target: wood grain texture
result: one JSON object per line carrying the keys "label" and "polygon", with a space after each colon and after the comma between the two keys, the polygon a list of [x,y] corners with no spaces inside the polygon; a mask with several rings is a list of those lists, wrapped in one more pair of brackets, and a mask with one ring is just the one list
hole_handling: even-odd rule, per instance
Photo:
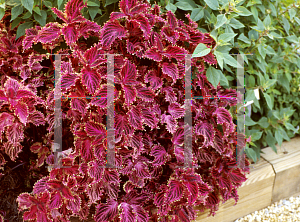
{"label": "wood grain texture", "polygon": [[248,180],[238,189],[239,199],[238,203],[234,206],[235,201],[231,199],[225,203],[220,205],[219,209],[214,217],[206,217],[209,215],[209,211],[207,210],[203,213],[199,213],[199,215],[195,222],[230,222],[257,210],[263,209],[265,207],[271,204],[272,192],[273,185],[275,177],[275,174],[272,167],[268,162],[261,158],[257,163],[253,165],[255,167],[250,169],[250,174],[247,175]]}
{"label": "wood grain texture", "polygon": [[[276,175],[274,185],[272,197],[272,202],[279,201],[281,199],[288,198],[296,193],[300,192],[300,137],[296,137],[287,142],[283,142],[282,147],[276,146],[279,154],[277,154],[269,147],[262,149],[265,154],[260,155],[267,160],[273,167]],[[287,153],[283,152],[287,150]]]}

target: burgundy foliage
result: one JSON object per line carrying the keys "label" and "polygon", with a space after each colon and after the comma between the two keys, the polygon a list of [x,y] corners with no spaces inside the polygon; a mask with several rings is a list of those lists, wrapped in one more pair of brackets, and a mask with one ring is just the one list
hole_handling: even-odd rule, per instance
{"label": "burgundy foliage", "polygon": [[[87,218],[92,205],[95,206],[94,219],[98,222],[112,221],[116,222],[173,221],[190,221],[196,218],[195,206],[211,209],[213,215],[218,209],[218,204],[231,198],[238,202],[237,188],[245,181],[247,169],[236,168],[236,126],[227,108],[236,105],[236,99],[204,99],[194,100],[192,106],[193,131],[192,136],[193,157],[192,164],[201,168],[175,168],[184,165],[184,95],[185,54],[192,54],[199,42],[213,48],[216,43],[209,33],[201,33],[197,28],[197,24],[188,17],[189,25],[177,19],[171,11],[161,15],[158,5],[151,8],[147,1],[123,0],[119,3],[120,12],[113,12],[108,22],[102,27],[93,22],[86,20],[79,12],[85,6],[82,0],[71,0],[66,4],[65,13],[53,7],[52,11],[63,21],[47,24],[44,28],[37,27],[26,30],[26,37],[16,41],[7,33],[1,33],[1,72],[5,73],[7,69],[20,75],[14,78],[7,75],[1,78],[0,99],[0,132],[5,131],[5,141],[1,141],[2,149],[13,161],[22,149],[20,142],[23,138],[24,127],[46,125],[48,133],[42,142],[32,142],[31,151],[38,154],[37,166],[42,166],[45,162],[52,167],[54,163],[54,157],[49,151],[53,140],[54,116],[54,84],[47,83],[48,90],[39,96],[36,88],[41,86],[46,74],[39,71],[43,68],[40,62],[48,58],[32,51],[34,44],[41,44],[43,48],[51,50],[58,47],[65,41],[69,49],[57,51],[68,56],[62,56],[61,77],[62,92],[64,97],[99,97],[92,99],[75,98],[62,100],[63,120],[63,138],[73,138],[63,153],[61,163],[68,168],[49,168],[50,174],[36,182],[32,193],[22,193],[17,199],[20,210],[24,210],[24,220],[33,221],[68,221],[72,215],[83,220]],[[107,144],[106,132],[107,94],[107,60],[105,54],[119,54],[114,56],[115,91],[114,95],[116,168],[105,168]],[[205,97],[223,96],[236,97],[236,90],[224,89],[220,86],[214,88],[208,81],[205,74],[207,66],[217,64],[215,57],[211,53],[203,57],[192,59],[192,71],[196,78],[192,80],[192,95],[200,94]],[[89,48],[86,41],[91,36],[99,40]],[[47,73],[53,73],[54,66],[50,66]],[[42,112],[35,108],[40,103]],[[245,166],[250,164],[246,159]],[[40,78],[32,78],[40,74]],[[4,157],[0,153],[0,161]]]}

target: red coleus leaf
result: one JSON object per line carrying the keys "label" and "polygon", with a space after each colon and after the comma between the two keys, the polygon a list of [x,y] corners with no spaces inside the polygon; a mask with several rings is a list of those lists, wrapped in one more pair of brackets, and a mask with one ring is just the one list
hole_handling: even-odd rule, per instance
{"label": "red coleus leaf", "polygon": [[107,203],[101,203],[96,206],[96,213],[94,217],[95,221],[98,222],[108,222],[113,220],[118,214],[118,202],[114,200],[108,200]]}
{"label": "red coleus leaf", "polygon": [[75,24],[70,24],[62,28],[62,33],[64,36],[67,44],[70,45],[76,42],[78,38],[78,34],[79,34],[76,29],[75,26]]}
{"label": "red coleus leaf", "polygon": [[185,49],[178,46],[168,46],[164,51],[164,55],[168,57],[169,58],[174,58],[179,60],[183,60],[184,59],[186,54],[188,54],[188,51]]}
{"label": "red coleus leaf", "polygon": [[177,19],[176,18],[174,14],[175,13],[170,12],[172,11],[167,11],[167,18],[168,24],[171,29],[175,29],[178,25]]}
{"label": "red coleus leaf", "polygon": [[156,128],[159,121],[155,115],[153,115],[153,113],[150,108],[141,108],[141,113],[143,117],[144,123],[144,124],[148,125],[152,129]]}
{"label": "red coleus leaf", "polygon": [[26,33],[25,38],[24,38],[22,43],[23,49],[24,50],[31,48],[33,43],[34,43],[35,40],[37,35],[38,35],[38,30],[35,28],[29,28],[31,29],[26,29],[25,31]]}
{"label": "red coleus leaf", "polygon": [[54,13],[61,19],[66,23],[68,23],[66,16],[66,14],[56,8],[52,7],[54,8],[51,8]]}
{"label": "red coleus leaf", "polygon": [[36,36],[36,41],[38,41],[42,43],[49,43],[57,39],[61,34],[61,26],[60,24],[55,22],[56,23],[49,23],[41,29],[38,33],[37,38]]}
{"label": "red coleus leaf", "polygon": [[71,101],[71,108],[77,110],[83,114],[84,116],[88,107],[87,106],[87,101],[83,99],[79,99],[73,98]]}
{"label": "red coleus leaf", "polygon": [[117,134],[132,135],[133,131],[131,124],[129,124],[128,117],[127,115],[117,114],[116,113],[115,120],[115,129],[117,133]]}
{"label": "red coleus leaf", "polygon": [[14,109],[15,107],[15,115],[17,115],[20,121],[25,125],[26,125],[28,116],[28,106],[24,103],[20,101],[15,105]]}
{"label": "red coleus leaf", "polygon": [[135,87],[128,85],[124,85],[121,87],[123,87],[125,94],[125,99],[127,106],[130,106],[136,99],[137,93]]}
{"label": "red coleus leaf", "polygon": [[130,111],[129,109],[128,115],[129,119],[128,119],[130,124],[136,129],[142,129],[142,124],[141,119],[140,117],[141,113],[139,108],[135,106],[131,106]]}
{"label": "red coleus leaf", "polygon": [[4,101],[8,101],[8,99],[6,95],[4,90],[0,90],[0,100]]}
{"label": "red coleus leaf", "polygon": [[183,195],[184,189],[184,187],[182,183],[181,182],[174,179],[170,179],[168,183],[168,189],[167,193],[166,202],[171,203],[173,202],[181,199]]}
{"label": "red coleus leaf", "polygon": [[[23,146],[18,142],[12,142],[11,138],[9,137],[8,136],[9,142],[4,143],[3,146],[4,149],[6,154],[9,156],[12,161],[15,161],[18,156],[18,155],[22,150]],[[23,131],[21,132],[23,133]],[[21,135],[23,136],[23,134]]]}
{"label": "red coleus leaf", "polygon": [[67,15],[68,21],[70,23],[76,21],[78,21],[78,17],[81,17],[81,10],[84,6],[83,1],[81,0],[71,0],[67,2],[66,6],[65,11]]}
{"label": "red coleus leaf", "polygon": [[179,103],[175,102],[177,103],[171,103],[168,107],[168,111],[172,116],[174,119],[178,119],[179,118],[184,117],[185,112],[185,108],[182,108]]}
{"label": "red coleus leaf", "polygon": [[91,161],[93,158],[93,149],[91,145],[91,141],[89,139],[85,139],[87,140],[82,141],[80,152],[82,158],[87,162]]}
{"label": "red coleus leaf", "polygon": [[196,124],[195,129],[195,133],[198,135],[202,135],[204,138],[204,146],[208,146],[213,144],[214,139],[215,135],[215,131],[213,125],[209,123],[206,121],[202,122],[200,122]]}
{"label": "red coleus leaf", "polygon": [[155,90],[162,87],[163,83],[162,79],[161,78],[157,76],[157,71],[155,70],[151,70],[145,75],[144,80],[147,84],[149,82],[152,89]]}
{"label": "red coleus leaf", "polygon": [[235,183],[241,183],[245,181],[246,181],[246,177],[241,173],[240,169],[234,169],[228,173],[228,175],[232,182],[233,181]]}
{"label": "red coleus leaf", "polygon": [[10,126],[12,125],[15,118],[14,117],[14,116],[8,113],[4,112],[3,111],[0,115],[0,134],[4,131],[5,127]]}
{"label": "red coleus leaf", "polygon": [[76,81],[79,77],[78,75],[71,73],[65,73],[67,74],[63,74],[61,78],[61,88],[63,89],[67,89],[71,87],[72,86],[74,86]]}
{"label": "red coleus leaf", "polygon": [[33,187],[33,194],[39,194],[44,192],[48,190],[49,188],[49,186],[47,182],[48,182],[49,178],[50,177],[45,177],[41,179],[36,182]]}
{"label": "red coleus leaf", "polygon": [[166,96],[165,95],[165,100],[171,103],[175,103],[177,101],[177,97],[175,93],[174,92],[173,88],[170,86],[165,86],[167,87],[163,87],[161,90],[161,92],[165,92]]}
{"label": "red coleus leaf", "polygon": [[149,33],[150,35],[151,28],[150,26],[147,18],[141,14],[138,14],[138,15],[134,17],[135,18],[133,19],[139,23],[141,28],[144,33],[145,39],[148,39]]}
{"label": "red coleus leaf", "polygon": [[[31,206],[29,210],[29,211],[24,212],[23,217],[24,220],[33,220],[37,218],[37,210],[38,212],[37,206],[33,205],[35,206]],[[4,220],[2,221],[4,222]]]}
{"label": "red coleus leaf", "polygon": [[35,126],[44,125],[46,123],[45,120],[44,114],[39,111],[34,111],[33,113],[29,114],[27,121],[30,122],[32,122]]}
{"label": "red coleus leaf", "polygon": [[87,135],[92,136],[98,136],[104,134],[106,134],[106,130],[104,128],[103,124],[100,124],[90,121],[85,124],[85,129],[87,133]]}
{"label": "red coleus leaf", "polygon": [[152,47],[146,51],[144,55],[144,57],[151,59],[158,62],[162,61],[162,55],[161,50],[160,50],[156,47]]}
{"label": "red coleus leaf", "polygon": [[100,83],[100,76],[96,71],[96,70],[88,68],[83,68],[82,71],[82,81],[83,83],[87,88],[89,92],[89,93],[94,94]]}
{"label": "red coleus leaf", "polygon": [[145,101],[149,102],[154,100],[155,94],[152,90],[143,85],[139,84],[140,85],[136,85],[135,87],[137,90],[137,96],[141,98]]}
{"label": "red coleus leaf", "polygon": [[104,173],[103,178],[104,182],[111,183],[119,183],[119,179],[120,175],[119,174],[116,170],[104,169],[103,175]]}
{"label": "red coleus leaf", "polygon": [[94,183],[87,187],[87,188],[86,192],[89,198],[89,201],[92,203],[96,203],[100,198],[101,200],[102,193],[103,195],[102,182],[96,182]]}
{"label": "red coleus leaf", "polygon": [[167,157],[166,159],[167,153],[164,147],[159,145],[154,145],[154,146],[151,150],[151,151],[150,155],[154,157],[154,161],[153,159],[152,164],[155,166],[161,166],[166,163]]}
{"label": "red coleus leaf", "polygon": [[136,217],[134,213],[134,209],[133,208],[130,204],[122,202],[120,206],[121,206],[122,211],[120,215],[121,220],[119,221],[124,222],[135,222],[135,217]]}
{"label": "red coleus leaf", "polygon": [[222,107],[218,108],[217,108],[215,112],[212,114],[215,115],[217,118],[217,123],[220,124],[231,124],[232,120],[232,117],[229,111]]}
{"label": "red coleus leaf", "polygon": [[134,205],[133,208],[136,215],[136,218],[137,222],[140,222],[149,221],[149,215],[147,211],[142,207],[138,205]]}
{"label": "red coleus leaf", "polygon": [[79,30],[79,34],[80,36],[84,36],[86,38],[90,37],[89,36],[89,31],[98,32],[101,30],[101,27],[95,22],[87,20],[83,21],[85,22],[80,23],[80,25],[78,29]]}
{"label": "red coleus leaf", "polygon": [[177,128],[172,139],[173,144],[178,145],[182,145],[184,141],[184,131],[183,127],[178,127],[180,128]]}
{"label": "red coleus leaf", "polygon": [[126,36],[127,30],[116,20],[112,21],[109,21],[106,23],[101,31],[101,35],[100,36],[101,42],[104,47],[110,47],[113,41],[117,38],[121,39],[121,38]]}
{"label": "red coleus leaf", "polygon": [[178,126],[178,124],[177,120],[176,120],[170,115],[168,115],[162,114],[161,118],[161,122],[164,123],[168,124],[167,125],[166,127],[167,127],[168,132],[172,133],[173,135],[176,130]]}
{"label": "red coleus leaf", "polygon": [[75,195],[73,199],[67,201],[67,207],[66,205],[67,209],[68,209],[73,212],[76,213],[78,213],[81,207],[81,200],[79,196],[77,195]]}
{"label": "red coleus leaf", "polygon": [[49,205],[49,209],[57,209],[61,207],[63,203],[62,198],[60,192],[55,192],[51,194],[49,203],[48,207]]}
{"label": "red coleus leaf", "polygon": [[150,178],[150,174],[149,172],[148,165],[146,163],[142,162],[137,162],[134,167],[136,175],[137,176],[140,178]]}
{"label": "red coleus leaf", "polygon": [[169,27],[163,27],[161,31],[161,32],[166,39],[172,44],[176,44],[176,42],[179,38],[179,34],[175,31],[174,31]]}

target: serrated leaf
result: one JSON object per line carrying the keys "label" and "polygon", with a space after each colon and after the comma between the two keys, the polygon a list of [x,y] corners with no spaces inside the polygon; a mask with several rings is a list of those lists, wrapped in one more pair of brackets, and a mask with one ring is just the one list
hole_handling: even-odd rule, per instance
{"label": "serrated leaf", "polygon": [[216,69],[211,66],[207,69],[206,74],[207,80],[216,88],[218,85],[220,81],[220,73],[221,71]]}
{"label": "serrated leaf", "polygon": [[32,14],[33,4],[34,6],[34,0],[21,0],[22,5]]}
{"label": "serrated leaf", "polygon": [[217,29],[226,23],[227,19],[225,15],[226,14],[220,14],[222,15],[218,15],[217,18],[217,22],[215,26],[215,29]]}
{"label": "serrated leaf", "polygon": [[203,43],[199,43],[195,49],[192,55],[192,58],[197,57],[201,57],[206,55],[209,54],[211,49],[210,48],[206,48],[208,47],[204,44]]}
{"label": "serrated leaf", "polygon": [[218,0],[204,0],[207,5],[212,9],[214,10],[218,10],[219,6]]}
{"label": "serrated leaf", "polygon": [[19,26],[17,30],[16,39],[20,38],[19,37],[24,35],[25,34],[25,30],[31,28],[33,26],[33,22],[26,22],[20,25]]}
{"label": "serrated leaf", "polygon": [[10,21],[14,20],[16,18],[21,14],[23,13],[23,6],[19,5],[14,7],[13,7],[11,11],[11,19]]}

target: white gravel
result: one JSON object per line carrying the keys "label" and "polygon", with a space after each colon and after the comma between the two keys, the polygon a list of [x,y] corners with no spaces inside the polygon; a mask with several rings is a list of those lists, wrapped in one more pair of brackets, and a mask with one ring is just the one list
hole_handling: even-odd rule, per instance
{"label": "white gravel", "polygon": [[291,197],[288,199],[281,200],[272,204],[272,205],[268,207],[245,216],[234,221],[235,222],[300,222],[300,194],[299,196]]}

